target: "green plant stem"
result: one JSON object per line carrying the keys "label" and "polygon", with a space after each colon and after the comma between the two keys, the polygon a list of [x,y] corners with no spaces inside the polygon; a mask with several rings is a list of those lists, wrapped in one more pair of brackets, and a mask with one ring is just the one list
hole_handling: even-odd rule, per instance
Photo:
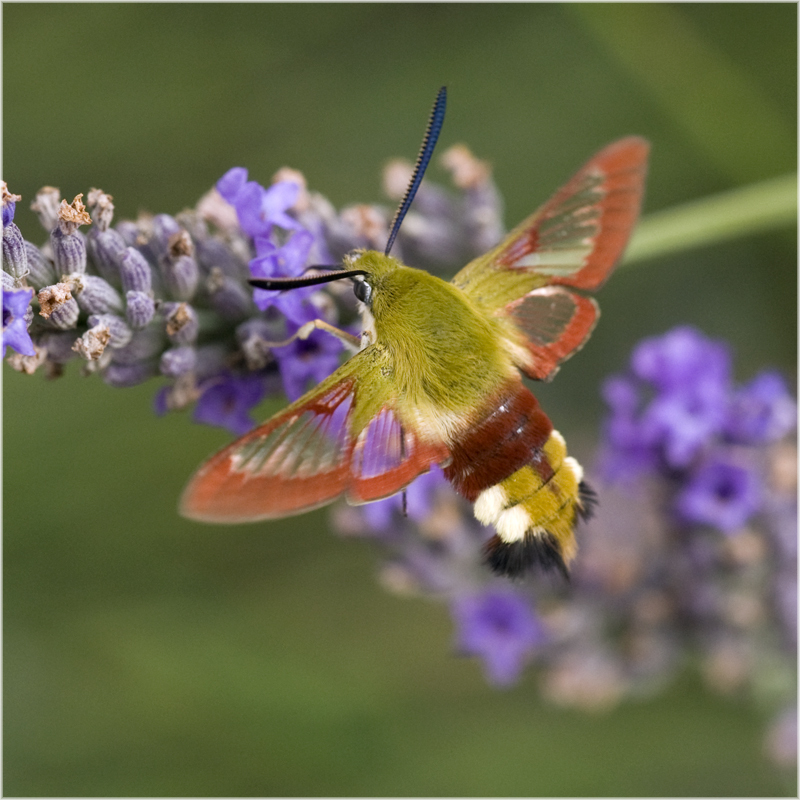
{"label": "green plant stem", "polygon": [[797,174],[793,173],[654,213],[643,218],[637,228],[623,261],[625,265],[691,248],[795,225],[797,221]]}

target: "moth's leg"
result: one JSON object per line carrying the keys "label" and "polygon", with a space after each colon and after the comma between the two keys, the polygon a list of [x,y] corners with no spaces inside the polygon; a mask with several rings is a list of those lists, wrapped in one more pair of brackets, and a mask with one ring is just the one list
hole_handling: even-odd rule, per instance
{"label": "moth's leg", "polygon": [[316,319],[308,322],[301,326],[292,336],[285,340],[280,342],[267,342],[268,347],[280,347],[285,346],[296,340],[306,340],[316,329],[323,330],[338,338],[349,348],[357,353],[361,348],[361,339],[324,321],[325,320]]}

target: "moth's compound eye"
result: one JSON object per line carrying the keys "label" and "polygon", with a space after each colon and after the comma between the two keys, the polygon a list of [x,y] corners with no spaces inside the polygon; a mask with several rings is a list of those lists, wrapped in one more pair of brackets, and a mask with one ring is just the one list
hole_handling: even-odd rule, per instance
{"label": "moth's compound eye", "polygon": [[354,290],[355,296],[362,302],[367,305],[371,305],[372,291],[372,287],[368,284],[366,280],[355,280]]}

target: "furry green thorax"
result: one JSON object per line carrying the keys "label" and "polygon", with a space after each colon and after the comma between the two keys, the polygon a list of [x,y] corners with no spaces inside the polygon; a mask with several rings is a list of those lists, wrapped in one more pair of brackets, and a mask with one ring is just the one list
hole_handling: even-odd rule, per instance
{"label": "furry green thorax", "polygon": [[398,260],[375,251],[361,251],[348,258],[346,268],[365,270],[364,280],[372,290],[365,320],[369,328],[369,315],[374,319],[374,345],[387,356],[387,368],[392,369],[403,400],[418,408],[438,407],[441,411],[462,414],[477,410],[515,370],[501,342],[501,330],[497,321],[475,306],[460,289],[424,271],[404,266]]}

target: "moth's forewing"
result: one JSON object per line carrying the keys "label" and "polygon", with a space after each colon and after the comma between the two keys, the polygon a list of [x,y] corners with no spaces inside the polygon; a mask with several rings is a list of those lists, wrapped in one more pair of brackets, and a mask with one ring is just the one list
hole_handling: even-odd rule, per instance
{"label": "moth's forewing", "polygon": [[[390,382],[375,368],[370,347],[353,357],[323,383],[271,419],[219,452],[200,467],[183,493],[180,510],[184,516],[206,522],[233,523],[283,517],[315,509],[344,494],[355,504],[379,499],[398,492],[433,463],[444,461],[449,454],[443,445],[421,440],[409,426],[401,424],[394,410],[394,398]],[[376,411],[365,416],[360,405],[360,388],[369,384],[369,401]]]}
{"label": "moth's forewing", "polygon": [[582,346],[592,331],[599,312],[593,301],[558,285],[593,291],[605,281],[622,254],[637,220],[643,198],[649,143],[638,137],[628,137],[609,145],[588,161],[578,173],[543,206],[511,232],[500,245],[472,262],[456,275],[452,282],[492,315],[510,318],[522,336],[528,353],[518,364],[530,377],[544,379],[552,376],[558,364]]}

